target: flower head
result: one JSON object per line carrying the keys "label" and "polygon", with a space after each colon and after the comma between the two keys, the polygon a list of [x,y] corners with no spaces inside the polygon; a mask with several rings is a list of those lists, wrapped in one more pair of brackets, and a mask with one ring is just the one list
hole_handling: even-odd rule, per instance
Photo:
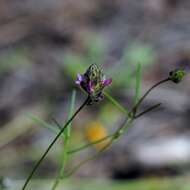
{"label": "flower head", "polygon": [[96,64],[91,64],[93,65],[90,65],[86,72],[83,74],[77,74],[77,78],[76,83],[77,84],[81,86],[83,90],[85,90],[88,94],[91,100],[90,104],[94,102],[96,102],[100,101],[103,97],[102,90],[103,92],[104,87],[105,87],[111,84],[112,80],[111,78],[107,79],[106,78],[102,71]]}
{"label": "flower head", "polygon": [[185,74],[184,70],[180,69],[176,69],[176,70],[170,72],[169,75],[169,79],[175,83],[179,83],[185,75]]}

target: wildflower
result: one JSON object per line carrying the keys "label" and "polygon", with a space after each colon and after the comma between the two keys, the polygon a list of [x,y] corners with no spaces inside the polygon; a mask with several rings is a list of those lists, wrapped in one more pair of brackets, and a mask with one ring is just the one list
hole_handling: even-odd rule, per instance
{"label": "wildflower", "polygon": [[104,88],[105,87],[111,84],[112,80],[111,78],[107,79],[106,78],[102,71],[96,64],[91,64],[93,65],[90,65],[86,72],[82,75],[83,74],[77,74],[77,77],[76,84],[80,85],[85,92],[87,92],[91,100],[89,104],[100,101],[103,97],[103,93],[102,92]]}
{"label": "wildflower", "polygon": [[[101,139],[102,139],[107,136],[107,131],[103,125],[99,122],[95,121],[93,121],[89,123],[88,124],[86,127],[86,132],[85,130],[86,137],[91,143],[95,142]],[[104,140],[104,141],[98,143],[94,145],[97,150],[98,148],[98,150],[104,147],[108,142],[108,140]]]}
{"label": "wildflower", "polygon": [[180,69],[176,69],[176,70],[170,72],[169,75],[169,79],[175,83],[179,83],[181,81],[185,74],[184,70]]}

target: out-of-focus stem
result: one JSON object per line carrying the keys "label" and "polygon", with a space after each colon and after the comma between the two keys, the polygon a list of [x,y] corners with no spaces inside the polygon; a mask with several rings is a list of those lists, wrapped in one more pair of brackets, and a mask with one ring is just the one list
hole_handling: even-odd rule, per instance
{"label": "out-of-focus stem", "polygon": [[76,111],[69,120],[68,120],[60,131],[48,147],[42,156],[36,164],[28,177],[22,188],[22,190],[25,190],[29,182],[33,176],[35,172],[48,153],[53,146],[57,140],[65,130],[72,121],[81,110],[89,103],[90,99],[90,97],[87,97],[87,98],[84,102]]}
{"label": "out-of-focus stem", "polygon": [[161,84],[165,83],[166,82],[171,81],[171,79],[170,78],[166,78],[166,79],[160,81],[151,87],[140,99],[137,103],[132,110],[134,114],[135,115],[138,108],[143,101],[150,92],[155,88]]}
{"label": "out-of-focus stem", "polygon": [[93,145],[95,145],[108,139],[114,136],[116,134],[112,134],[110,135],[109,135],[98,140],[92,142],[84,145],[75,149],[70,150],[66,153],[70,154],[73,154],[77,152],[81,151]]}
{"label": "out-of-focus stem", "polygon": [[138,114],[134,117],[136,119],[149,112],[157,108],[162,104],[160,103],[157,104],[153,106]]}

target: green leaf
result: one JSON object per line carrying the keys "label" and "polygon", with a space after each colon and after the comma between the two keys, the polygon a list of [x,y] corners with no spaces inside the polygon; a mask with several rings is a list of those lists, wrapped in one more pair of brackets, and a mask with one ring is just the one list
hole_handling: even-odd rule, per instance
{"label": "green leaf", "polygon": [[141,64],[138,64],[136,70],[136,79],[135,94],[134,101],[134,105],[138,102],[140,95],[140,90],[141,76]]}

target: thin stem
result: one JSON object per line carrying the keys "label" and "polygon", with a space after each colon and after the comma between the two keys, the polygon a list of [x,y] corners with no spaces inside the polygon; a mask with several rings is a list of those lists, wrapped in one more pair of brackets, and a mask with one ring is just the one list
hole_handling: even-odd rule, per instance
{"label": "thin stem", "polygon": [[140,91],[141,77],[141,64],[138,64],[136,70],[136,81],[135,90],[134,105],[137,103],[140,96]]}
{"label": "thin stem", "polygon": [[55,118],[51,117],[53,118],[51,118],[52,120],[56,125],[59,130],[63,129],[62,128],[62,127]]}
{"label": "thin stem", "polygon": [[110,95],[106,92],[102,93],[106,96],[106,99],[107,97],[109,101],[114,105],[122,112],[127,115],[128,115],[129,111],[128,112],[127,108],[125,108],[116,100]]}
{"label": "thin stem", "polygon": [[[62,152],[62,159],[63,157],[61,164],[61,168],[59,172],[59,174],[55,180],[54,184],[53,182],[52,190],[55,190],[57,187],[59,183],[61,177],[64,172],[65,165],[67,160],[67,152],[66,152],[68,144],[68,140],[69,140],[66,134],[65,137],[63,144],[64,144],[63,154]],[[53,119],[53,120],[57,126],[61,129],[62,129],[62,126],[58,123],[56,119]]]}
{"label": "thin stem", "polygon": [[[66,130],[64,132],[65,137],[63,143],[63,148],[61,158],[61,163],[60,170],[56,178],[54,184],[53,182],[52,190],[55,190],[58,186],[62,176],[64,175],[65,166],[67,162],[69,156],[68,153],[68,147],[70,140],[71,127],[72,121],[68,126]],[[76,91],[73,91],[71,100],[71,104],[68,118],[70,118],[72,116],[74,108],[76,93]],[[58,126],[61,126],[56,120],[55,121]]]}
{"label": "thin stem", "polygon": [[159,104],[153,105],[153,106],[138,114],[134,117],[136,119],[149,112],[159,107],[160,105],[161,107],[161,103],[157,103]]}
{"label": "thin stem", "polygon": [[64,150],[66,150],[68,145],[68,141],[67,140],[64,144],[65,146],[63,152],[63,158],[64,158],[61,164],[61,168],[59,172],[59,174],[55,180],[55,181],[52,187],[52,190],[55,190],[57,187],[61,179],[64,174],[65,165],[67,161],[67,152]]}
{"label": "thin stem", "polygon": [[97,144],[106,140],[112,137],[113,135],[114,137],[114,134],[110,134],[112,135],[109,135],[105,137],[98,140],[92,142],[84,145],[75,149],[71,150],[66,153],[71,154],[73,154],[80,151],[85,149],[89,147],[90,146]]}
{"label": "thin stem", "polygon": [[67,175],[63,176],[62,175],[62,179],[68,177],[69,177],[75,173],[78,169],[89,161],[94,159],[107,149],[112,143],[114,140],[114,139],[113,137],[107,145],[106,145],[99,151],[94,155],[84,160],[72,169]]}
{"label": "thin stem", "polygon": [[[128,119],[126,118],[119,128],[115,131],[112,137],[107,145],[106,145],[99,151],[94,155],[86,159],[81,162],[70,171],[67,175],[63,176],[62,175],[62,179],[70,176],[75,173],[78,169],[89,161],[90,161],[96,158],[97,157],[108,148],[112,145],[114,141],[122,135],[123,134],[119,132],[123,129],[125,129],[129,127],[128,125],[130,125],[132,123],[133,119]],[[126,123],[127,121],[127,125]]]}
{"label": "thin stem", "polygon": [[170,78],[165,78],[167,79],[162,80],[151,87],[141,98],[134,107],[133,109],[132,109],[134,114],[135,114],[139,106],[149,93],[155,88],[161,84],[167,82],[171,80]]}
{"label": "thin stem", "polygon": [[69,120],[68,120],[60,131],[48,147],[42,156],[36,164],[31,172],[22,188],[22,190],[25,190],[26,188],[26,187],[33,176],[35,172],[48,153],[57,140],[65,130],[67,127],[72,121],[75,117],[89,102],[90,98],[88,96],[87,98],[84,102],[76,111]]}

